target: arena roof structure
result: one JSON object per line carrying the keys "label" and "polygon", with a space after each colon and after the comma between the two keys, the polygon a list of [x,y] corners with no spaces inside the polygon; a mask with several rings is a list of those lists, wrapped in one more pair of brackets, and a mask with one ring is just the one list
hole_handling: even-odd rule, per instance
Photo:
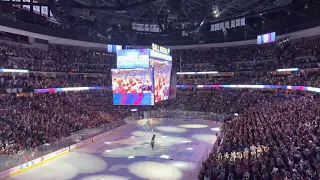
{"label": "arena roof structure", "polygon": [[20,0],[2,0],[2,4],[28,5],[41,6],[48,5],[54,16],[64,16],[64,18],[72,16],[78,20],[83,19],[91,21],[105,20],[103,22],[118,25],[126,25],[131,26],[133,22],[142,23],[158,23],[165,24],[169,21],[174,24],[181,23],[194,24],[195,20],[200,18],[203,21],[208,22],[233,18],[269,11],[290,4],[293,0],[208,0],[37,0],[27,0],[30,2],[20,2]]}
{"label": "arena roof structure", "polygon": [[220,20],[222,19],[234,18],[236,17],[254,13],[267,11],[287,5],[293,1],[291,0],[213,0],[93,0],[73,0],[68,3],[61,3],[61,6],[66,6],[72,8],[72,15],[95,21],[96,18],[107,18],[110,24],[125,24],[131,26],[132,22],[147,23],[157,23],[157,21],[164,23],[170,18],[170,15],[175,16],[171,18],[174,23],[192,23],[191,21],[199,16],[204,17],[206,21],[215,21],[218,15]]}
{"label": "arena roof structure", "polygon": [[[22,0],[1,0],[1,12],[2,18],[11,18],[17,20],[32,22],[35,18],[31,17],[26,20],[26,16],[21,17],[21,11],[27,11],[32,12],[46,18],[38,19],[33,23],[42,25],[47,21],[56,23],[61,29],[76,32],[82,35],[97,37],[111,41],[116,40],[120,41],[127,40],[123,44],[140,44],[139,40],[145,42],[151,39],[156,41],[158,39],[162,40],[167,39],[171,41],[185,41],[186,39],[193,43],[202,41],[208,39],[217,38],[216,33],[210,33],[210,25],[240,18],[246,18],[245,24],[242,24],[247,28],[240,30],[244,37],[249,34],[258,34],[269,29],[276,29],[279,25],[286,27],[288,25],[277,20],[288,18],[288,15],[297,16],[288,21],[300,19],[302,23],[308,14],[305,10],[314,8],[314,4],[319,5],[317,0],[228,0]],[[223,34],[218,37],[227,40]],[[272,28],[266,28],[266,26],[272,26]],[[232,33],[228,33],[230,38]]]}

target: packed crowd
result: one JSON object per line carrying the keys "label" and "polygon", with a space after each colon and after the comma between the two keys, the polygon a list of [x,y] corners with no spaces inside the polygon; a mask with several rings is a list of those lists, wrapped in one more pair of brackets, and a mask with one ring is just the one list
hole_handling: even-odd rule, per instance
{"label": "packed crowd", "polygon": [[[319,179],[320,171],[320,143],[319,139],[320,131],[320,123],[319,104],[306,97],[289,96],[287,97],[264,94],[264,98],[259,100],[251,105],[246,112],[225,123],[223,133],[223,140],[222,145],[218,153],[212,153],[207,160],[203,163],[203,167],[199,175],[199,179],[209,180],[240,179],[251,179],[255,180],[266,179],[306,179],[315,180]],[[251,98],[255,98],[254,94]]]}
{"label": "packed crowd", "polygon": [[25,47],[21,45],[15,45],[4,43],[0,43],[0,64],[1,68],[27,69],[30,71],[53,72],[62,72],[85,73],[108,73],[115,62],[116,56],[114,53],[109,53],[74,47],[64,46],[60,46],[50,45],[49,50],[47,51],[39,49]]}
{"label": "packed crowd", "polygon": [[[287,43],[286,46],[280,46],[274,43],[260,46],[256,45],[233,47],[216,48],[196,50],[176,50],[172,51],[174,67],[180,71],[206,71],[233,72],[252,71],[256,72],[247,79],[246,74],[242,74],[236,77],[228,78],[229,77],[220,78],[209,76],[179,76],[179,84],[228,84],[232,83],[271,84],[309,85],[314,86],[319,84],[318,73],[299,73],[289,76],[278,76],[261,74],[257,75],[260,71],[273,71],[278,68],[320,68],[319,54],[319,40],[299,40]],[[110,69],[115,66],[116,56],[114,53],[108,53],[95,50],[65,46],[50,45],[48,51],[16,45],[0,43],[0,68],[12,68],[27,69],[34,72],[24,76],[6,77],[1,74],[0,82],[0,86],[5,88],[20,87],[32,87],[36,88],[90,86],[104,86],[111,85],[110,78]],[[38,72],[60,72],[65,73],[63,76],[51,77],[35,75]],[[84,73],[91,73],[104,74],[104,77],[89,78],[84,76]]]}
{"label": "packed crowd", "polygon": [[174,51],[173,54],[175,59],[182,58],[183,62],[190,63],[215,63],[217,62],[228,63],[244,61],[260,61],[267,60],[276,59],[279,50],[277,44],[270,44],[268,45],[261,45],[263,46],[252,45],[240,47],[231,47],[219,48],[215,48],[200,50],[182,50]]}
{"label": "packed crowd", "polygon": [[[253,104],[257,103],[261,99],[264,97],[263,94],[259,93],[255,90],[247,91],[232,89],[217,89],[199,90],[195,91],[188,89],[182,90],[177,94],[177,98],[172,102],[170,102],[170,107],[177,109],[188,111],[213,112],[227,115],[245,111],[248,108]],[[256,98],[251,98],[253,96]]]}
{"label": "packed crowd", "polygon": [[179,50],[173,51],[173,61],[178,69],[184,71],[216,71],[223,72],[246,71],[271,71],[276,69],[297,67],[298,68],[310,68],[319,67],[320,59],[320,44],[318,39],[314,40],[298,40],[281,45],[274,44],[260,45],[254,45],[235,47],[216,48],[192,50]]}
{"label": "packed crowd", "polygon": [[1,117],[0,126],[0,154],[11,154],[31,147],[35,147],[43,144],[53,142],[72,133],[85,128],[90,128],[99,126],[115,120],[123,118],[126,114],[122,114],[111,108],[112,104],[112,100],[111,93],[105,92],[93,92],[89,93],[71,93],[49,94],[37,94],[31,97],[13,97],[9,96],[0,98],[0,113]]}

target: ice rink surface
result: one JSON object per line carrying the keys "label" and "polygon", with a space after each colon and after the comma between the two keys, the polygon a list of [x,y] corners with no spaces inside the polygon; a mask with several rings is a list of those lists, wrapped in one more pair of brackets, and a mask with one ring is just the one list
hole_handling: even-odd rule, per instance
{"label": "ice rink surface", "polygon": [[[216,134],[219,130],[219,125],[210,123],[195,123],[170,120],[160,120],[152,119],[153,132],[143,132],[144,121],[138,122],[124,129],[122,129],[93,143],[89,144],[38,166],[32,168],[8,178],[6,180],[79,180],[124,180],[128,179],[133,180],[144,179],[167,180],[186,180],[190,179],[195,180],[197,176],[195,173],[200,166],[201,162],[206,158],[216,140]],[[156,134],[154,150],[152,150],[150,143],[153,134]]]}

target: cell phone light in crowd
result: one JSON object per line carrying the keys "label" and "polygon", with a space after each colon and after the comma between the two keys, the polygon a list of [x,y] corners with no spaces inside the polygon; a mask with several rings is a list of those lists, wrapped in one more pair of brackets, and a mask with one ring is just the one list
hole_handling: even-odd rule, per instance
{"label": "cell phone light in crowd", "polygon": [[103,144],[112,144],[112,142],[106,142]]}
{"label": "cell phone light in crowd", "polygon": [[286,72],[293,71],[297,71],[300,69],[298,68],[289,68],[287,69],[278,69],[275,71],[280,72]]}
{"label": "cell phone light in crowd", "polygon": [[234,113],[234,116],[239,116],[239,114],[238,113]]}
{"label": "cell phone light in crowd", "polygon": [[133,156],[129,156],[128,159],[133,159],[135,157]]}

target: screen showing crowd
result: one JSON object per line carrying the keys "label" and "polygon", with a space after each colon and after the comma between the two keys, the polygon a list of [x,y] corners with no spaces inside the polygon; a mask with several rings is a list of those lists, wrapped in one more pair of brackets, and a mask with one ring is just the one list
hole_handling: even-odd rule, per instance
{"label": "screen showing crowd", "polygon": [[276,40],[276,33],[274,32],[270,33],[269,33],[257,36],[257,44],[263,44],[273,42],[277,41]]}
{"label": "screen showing crowd", "polygon": [[152,88],[153,82],[153,71],[152,67],[147,69],[112,69],[112,80],[113,100],[115,105],[154,105],[153,90],[153,86]]}
{"label": "screen showing crowd", "polygon": [[168,100],[169,99],[170,91],[170,83],[171,75],[172,63],[168,61],[164,61],[153,59],[151,59],[151,64],[154,69],[154,98],[155,102],[159,102],[161,101]]}

